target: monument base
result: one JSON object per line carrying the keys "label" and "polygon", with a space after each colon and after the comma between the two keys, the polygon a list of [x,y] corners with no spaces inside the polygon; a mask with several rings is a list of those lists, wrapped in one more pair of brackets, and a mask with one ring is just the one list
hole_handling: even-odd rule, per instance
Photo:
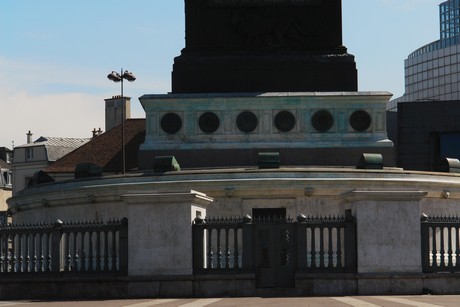
{"label": "monument base", "polygon": [[154,156],[175,155],[181,167],[209,167],[246,166],[257,165],[258,152],[279,152],[281,165],[351,166],[355,166],[363,153],[379,153],[383,155],[385,166],[394,166],[393,143],[387,139],[386,128],[386,104],[392,95],[386,92],[331,92],[313,93],[300,92],[294,93],[285,92],[281,93],[245,93],[144,95],[140,99],[146,113],[146,139],[140,148],[139,161],[141,169],[152,169]]}
{"label": "monument base", "polygon": [[357,91],[357,71],[354,56],[347,54],[315,55],[307,54],[287,54],[282,53],[262,56],[237,55],[213,56],[193,55],[183,54],[175,59],[172,77],[172,93],[218,93],[241,92],[265,92],[269,91],[282,92],[329,91]]}

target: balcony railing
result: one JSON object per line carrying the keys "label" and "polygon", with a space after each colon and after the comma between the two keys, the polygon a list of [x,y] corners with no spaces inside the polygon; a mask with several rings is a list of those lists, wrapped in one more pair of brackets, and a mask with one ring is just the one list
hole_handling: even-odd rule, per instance
{"label": "balcony railing", "polygon": [[12,225],[0,227],[0,274],[15,274],[26,273],[33,274],[56,273],[106,273],[127,274],[128,259],[128,219],[124,219],[105,223],[101,222],[86,222],[64,223],[59,220],[54,223],[26,225]]}
{"label": "balcony railing", "polygon": [[429,273],[444,272],[460,272],[460,217],[433,217],[423,216],[421,222],[421,226],[422,258],[422,264],[423,272]]}
{"label": "balcony railing", "polygon": [[[276,241],[283,237],[281,244],[288,245],[275,257],[281,257],[280,262],[289,262],[296,258],[295,268],[296,272],[329,272],[334,273],[355,272],[357,267],[356,236],[356,225],[354,217],[347,211],[346,217],[307,217],[300,215],[296,221],[281,218],[277,219],[258,219],[254,220],[249,216],[242,218],[197,218],[193,224],[194,274],[217,273],[250,273],[255,272],[259,256],[274,249],[279,245]],[[260,234],[256,234],[258,227],[264,227],[263,231],[278,227],[278,232],[269,239],[256,238]],[[263,247],[264,243],[273,247]],[[266,243],[260,242],[265,239]],[[264,262],[263,258],[260,262]]]}

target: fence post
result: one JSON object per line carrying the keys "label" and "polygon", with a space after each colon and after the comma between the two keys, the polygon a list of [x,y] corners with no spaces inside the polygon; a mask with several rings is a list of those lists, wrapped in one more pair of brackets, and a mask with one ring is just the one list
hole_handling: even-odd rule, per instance
{"label": "fence post", "polygon": [[345,213],[345,272],[350,273],[355,273],[357,270],[357,238],[356,223],[355,219],[352,215],[351,210],[346,210]]}
{"label": "fence post", "polygon": [[300,214],[297,218],[297,224],[296,222],[297,232],[297,268],[300,269],[306,269],[307,267],[307,255],[306,228],[306,222],[307,218],[304,214]]}
{"label": "fence post", "polygon": [[121,226],[119,234],[119,269],[120,273],[125,274],[129,273],[128,272],[128,220],[125,216],[120,222],[121,222]]}
{"label": "fence post", "polygon": [[243,217],[243,223],[244,223],[242,228],[243,232],[243,247],[242,254],[243,252],[242,259],[242,270],[249,272],[253,272],[254,267],[253,260],[253,227],[252,218],[249,214]]}
{"label": "fence post", "polygon": [[51,268],[50,266],[51,272],[56,273],[60,272],[61,259],[60,250],[60,243],[62,234],[63,222],[59,219],[55,221],[51,235]]}
{"label": "fence post", "polygon": [[425,272],[424,273],[429,271],[429,231],[428,217],[427,215],[423,213],[421,217],[421,244],[422,272]]}
{"label": "fence post", "polygon": [[204,252],[204,221],[199,215],[194,219],[194,223],[192,225],[192,235],[193,257],[193,273],[196,274],[204,272],[204,261],[205,257]]}

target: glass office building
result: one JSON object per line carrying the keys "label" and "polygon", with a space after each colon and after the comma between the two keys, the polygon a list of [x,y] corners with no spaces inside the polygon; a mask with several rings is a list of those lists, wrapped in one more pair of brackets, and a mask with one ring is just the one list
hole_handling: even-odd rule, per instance
{"label": "glass office building", "polygon": [[460,87],[458,83],[460,79],[460,0],[449,0],[441,3],[439,7],[440,23],[440,39],[424,46],[411,53],[405,61],[405,95],[389,102],[388,110],[393,111],[397,111],[397,105],[399,102],[432,101],[460,100]]}
{"label": "glass office building", "polygon": [[440,5],[440,39],[448,39],[459,35],[460,33],[459,16],[459,12],[460,0],[452,0],[444,2]]}

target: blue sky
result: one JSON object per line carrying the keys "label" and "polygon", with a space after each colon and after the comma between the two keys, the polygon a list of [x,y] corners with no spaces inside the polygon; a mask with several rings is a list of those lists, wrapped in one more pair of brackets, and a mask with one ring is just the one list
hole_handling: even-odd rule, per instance
{"label": "blue sky", "polygon": [[[105,78],[112,70],[129,69],[138,79],[132,83],[125,82],[125,95],[132,97],[132,117],[146,116],[137,98],[144,94],[163,93],[170,91],[170,79],[173,61],[185,44],[183,0],[0,0],[0,107],[1,113],[0,146],[12,147],[12,141],[17,146],[25,143],[27,130],[34,132],[34,139],[43,136],[68,137],[90,137],[93,128],[104,128],[104,99],[120,93],[120,86]],[[423,45],[439,39],[438,5],[443,1],[431,0],[343,0],[343,41],[349,52],[356,57],[360,91],[378,90],[388,91],[399,97],[404,93],[404,79],[403,62],[409,53]]]}

